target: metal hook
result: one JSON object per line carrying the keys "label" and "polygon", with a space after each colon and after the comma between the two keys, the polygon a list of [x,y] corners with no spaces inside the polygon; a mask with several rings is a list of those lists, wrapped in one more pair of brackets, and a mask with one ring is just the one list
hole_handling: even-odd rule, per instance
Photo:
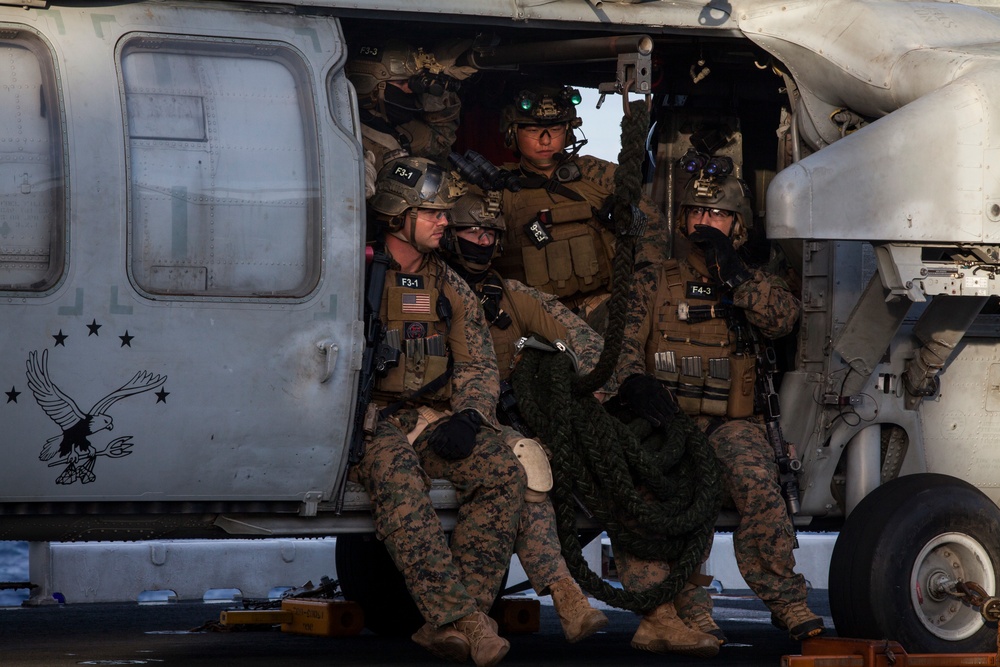
{"label": "metal hook", "polygon": [[629,78],[622,87],[621,93],[623,101],[623,111],[625,118],[631,118],[631,112],[629,104],[628,94],[629,90],[635,82],[635,78]]}

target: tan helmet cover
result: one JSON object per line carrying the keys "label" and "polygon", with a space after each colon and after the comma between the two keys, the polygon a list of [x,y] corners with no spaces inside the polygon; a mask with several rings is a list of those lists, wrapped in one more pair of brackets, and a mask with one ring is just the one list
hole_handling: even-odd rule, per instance
{"label": "tan helmet cover", "polygon": [[458,199],[451,210],[451,226],[457,228],[480,227],[497,231],[498,235],[502,235],[506,227],[504,219],[500,211],[500,193],[490,193],[486,196],[478,191],[470,191]]}
{"label": "tan helmet cover", "polygon": [[[739,178],[730,174],[722,178],[707,176],[702,172],[687,183],[679,203],[679,220],[683,221],[682,213],[686,207],[707,207],[730,211],[735,214],[732,235],[734,246],[739,247],[747,240],[747,231],[753,224],[752,206],[747,185]],[[679,228],[686,233],[686,224],[680,224]]]}
{"label": "tan helmet cover", "polygon": [[380,214],[391,217],[400,215],[410,208],[435,209],[451,209],[461,191],[452,181],[451,175],[429,159],[417,157],[403,157],[389,162],[379,171],[375,186],[375,192],[368,201],[369,207]]}
{"label": "tan helmet cover", "polygon": [[370,96],[375,90],[380,82],[406,80],[417,72],[418,68],[415,60],[416,54],[414,50],[409,44],[397,39],[390,39],[382,43],[364,43],[355,47],[344,68],[345,73],[354,85],[361,99]]}

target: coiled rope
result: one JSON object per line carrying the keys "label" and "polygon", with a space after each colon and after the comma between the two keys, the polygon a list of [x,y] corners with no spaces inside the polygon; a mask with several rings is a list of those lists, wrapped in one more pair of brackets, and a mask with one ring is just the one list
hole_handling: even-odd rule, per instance
{"label": "coiled rope", "polygon": [[[612,377],[622,348],[636,239],[635,213],[642,192],[641,167],[649,113],[645,102],[633,102],[622,122],[622,147],[616,172],[613,214],[617,235],[608,324],[603,352],[594,370],[584,377],[574,373],[569,357],[526,348],[512,378],[522,417],[550,448],[555,483],[551,495],[555,507],[563,555],[573,576],[584,588],[609,605],[644,613],[674,598],[703,560],[721,503],[717,463],[707,440],[691,419],[681,414],[666,427],[655,430],[646,420],[612,415],[592,395]],[[614,549],[644,560],[668,561],[671,574],[659,585],[643,591],[626,591],[610,586],[586,564],[575,520],[579,502],[610,535]]]}

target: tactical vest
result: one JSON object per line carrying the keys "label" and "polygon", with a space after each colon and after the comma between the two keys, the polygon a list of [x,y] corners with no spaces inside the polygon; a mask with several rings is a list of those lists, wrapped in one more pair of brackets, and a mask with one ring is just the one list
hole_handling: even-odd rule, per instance
{"label": "tactical vest", "polygon": [[[505,191],[502,208],[507,227],[502,256],[494,261],[493,266],[505,277],[515,279],[539,290],[565,298],[608,289],[614,253],[614,235],[595,220],[594,211],[599,210],[610,193],[593,182],[581,179],[563,183],[550,180],[548,187],[525,187],[517,193]],[[574,193],[574,198],[560,191],[563,187]]]}
{"label": "tactical vest", "polygon": [[[722,305],[720,286],[701,277],[688,264],[669,259],[662,268],[651,316],[651,334],[646,346],[646,366],[673,391],[681,408],[689,415],[725,416],[731,418],[742,418],[752,415],[756,360],[738,351],[727,320],[721,311],[713,316],[705,312]],[[701,312],[705,320],[693,324],[690,320],[692,308]]]}
{"label": "tactical vest", "polygon": [[[399,350],[399,364],[377,380],[373,396],[379,404],[392,403],[411,395],[447,372],[449,353],[447,336],[439,333],[441,321],[437,313],[439,291],[430,284],[429,276],[422,274],[405,274],[391,269],[386,275],[386,285],[380,310],[381,317],[386,326],[385,343]],[[416,402],[430,404],[449,399],[451,395],[451,382],[448,378],[440,388],[420,395]]]}

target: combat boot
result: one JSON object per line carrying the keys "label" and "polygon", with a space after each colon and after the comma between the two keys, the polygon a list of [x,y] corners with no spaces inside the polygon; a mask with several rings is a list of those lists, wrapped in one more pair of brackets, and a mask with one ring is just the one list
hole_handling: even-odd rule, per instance
{"label": "combat boot", "polygon": [[476,667],[494,667],[503,659],[509,650],[510,646],[509,642],[496,634],[496,624],[484,613],[477,611],[456,621],[453,625],[468,639],[471,649],[471,656]]}
{"label": "combat boot", "polygon": [[721,628],[715,622],[711,614],[702,611],[689,616],[683,617],[684,622],[691,628],[712,636],[716,638],[720,646],[725,644],[728,640]]}
{"label": "combat boot", "polygon": [[456,629],[452,623],[439,628],[429,623],[425,623],[417,632],[412,635],[412,640],[436,656],[445,660],[462,663],[466,661],[470,654],[470,643],[464,634]]}
{"label": "combat boot", "polygon": [[782,605],[772,610],[771,620],[773,625],[783,630],[787,630],[792,640],[799,641],[822,634],[825,630],[823,619],[811,612],[804,602],[794,602]]}
{"label": "combat boot", "polygon": [[635,648],[656,653],[677,653],[697,657],[713,657],[719,653],[719,644],[716,637],[689,628],[679,617],[672,603],[667,602],[644,615],[630,644]]}
{"label": "combat boot", "polygon": [[605,614],[599,610],[591,607],[588,599],[574,579],[569,577],[558,580],[549,587],[555,609],[557,613],[566,638],[569,643],[574,643],[588,637],[606,626],[609,621]]}

